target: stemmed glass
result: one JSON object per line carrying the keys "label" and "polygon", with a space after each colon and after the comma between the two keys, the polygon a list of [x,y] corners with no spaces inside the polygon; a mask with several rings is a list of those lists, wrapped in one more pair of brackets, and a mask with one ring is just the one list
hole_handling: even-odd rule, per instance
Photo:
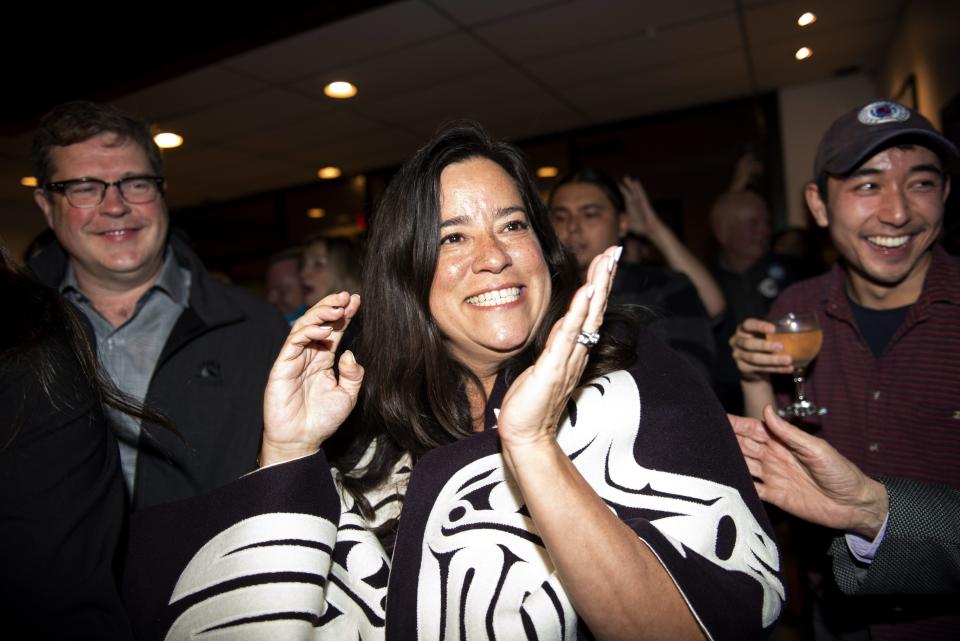
{"label": "stemmed glass", "polygon": [[779,342],[783,345],[783,353],[792,356],[794,367],[793,378],[795,385],[795,397],[794,402],[778,410],[778,415],[785,417],[799,417],[820,416],[826,414],[828,409],[816,406],[804,396],[804,383],[805,369],[817,355],[822,345],[823,335],[815,312],[807,313],[789,313],[782,318],[772,321],[776,328],[774,332],[767,335],[767,340]]}

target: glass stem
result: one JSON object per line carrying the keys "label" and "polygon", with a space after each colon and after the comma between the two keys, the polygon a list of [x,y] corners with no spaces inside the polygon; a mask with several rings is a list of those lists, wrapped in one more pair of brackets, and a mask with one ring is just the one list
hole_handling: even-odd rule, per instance
{"label": "glass stem", "polygon": [[805,400],[804,391],[804,375],[805,371],[804,368],[797,368],[794,373],[793,378],[795,385],[797,402],[802,404]]}

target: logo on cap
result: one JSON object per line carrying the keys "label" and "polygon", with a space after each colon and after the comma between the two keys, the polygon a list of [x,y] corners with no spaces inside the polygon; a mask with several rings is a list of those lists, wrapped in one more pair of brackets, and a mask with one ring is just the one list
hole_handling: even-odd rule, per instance
{"label": "logo on cap", "polygon": [[859,111],[858,118],[859,122],[866,125],[874,125],[892,122],[902,122],[907,120],[910,116],[909,110],[905,107],[897,103],[888,101],[880,101],[869,104]]}

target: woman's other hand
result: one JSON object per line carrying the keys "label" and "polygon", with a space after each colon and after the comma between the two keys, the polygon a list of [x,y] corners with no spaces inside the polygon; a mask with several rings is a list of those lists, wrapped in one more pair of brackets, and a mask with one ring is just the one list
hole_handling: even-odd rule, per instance
{"label": "woman's other hand", "polygon": [[585,368],[590,349],[576,341],[581,332],[588,334],[600,331],[621,248],[614,245],[594,258],[588,270],[587,282],[573,295],[567,314],[554,325],[545,347],[534,365],[522,373],[509,388],[502,403],[498,421],[498,431],[505,450],[514,448],[553,442],[562,413]]}
{"label": "woman's other hand", "polygon": [[338,359],[339,379],[334,369],[335,354],[344,332],[360,306],[360,295],[341,292],[326,296],[296,321],[271,370],[264,397],[264,432],[260,460],[261,466],[287,461],[317,451],[322,443],[333,434],[346,419],[356,404],[363,377],[363,369],[349,350]]}

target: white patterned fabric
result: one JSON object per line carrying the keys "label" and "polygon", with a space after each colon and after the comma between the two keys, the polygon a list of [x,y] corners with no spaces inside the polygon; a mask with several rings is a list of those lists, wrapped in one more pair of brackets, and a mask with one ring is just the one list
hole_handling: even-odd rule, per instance
{"label": "white patterned fabric", "polygon": [[[493,412],[489,412],[487,430],[426,454],[417,464],[406,488],[392,562],[351,500],[342,493],[322,453],[252,474],[209,496],[135,515],[124,591],[140,639],[476,639],[593,639],[570,602],[500,453]],[[767,638],[779,615],[784,597],[775,542],[721,408],[699,377],[676,363],[676,355],[651,339],[631,371],[614,372],[577,389],[558,433],[558,442],[587,481],[622,521],[632,528],[659,558],[710,639]],[[399,505],[389,497],[404,490],[395,474],[387,491],[367,498],[390,513]],[[181,528],[175,542],[162,533]],[[496,406],[503,389],[490,400]]]}

